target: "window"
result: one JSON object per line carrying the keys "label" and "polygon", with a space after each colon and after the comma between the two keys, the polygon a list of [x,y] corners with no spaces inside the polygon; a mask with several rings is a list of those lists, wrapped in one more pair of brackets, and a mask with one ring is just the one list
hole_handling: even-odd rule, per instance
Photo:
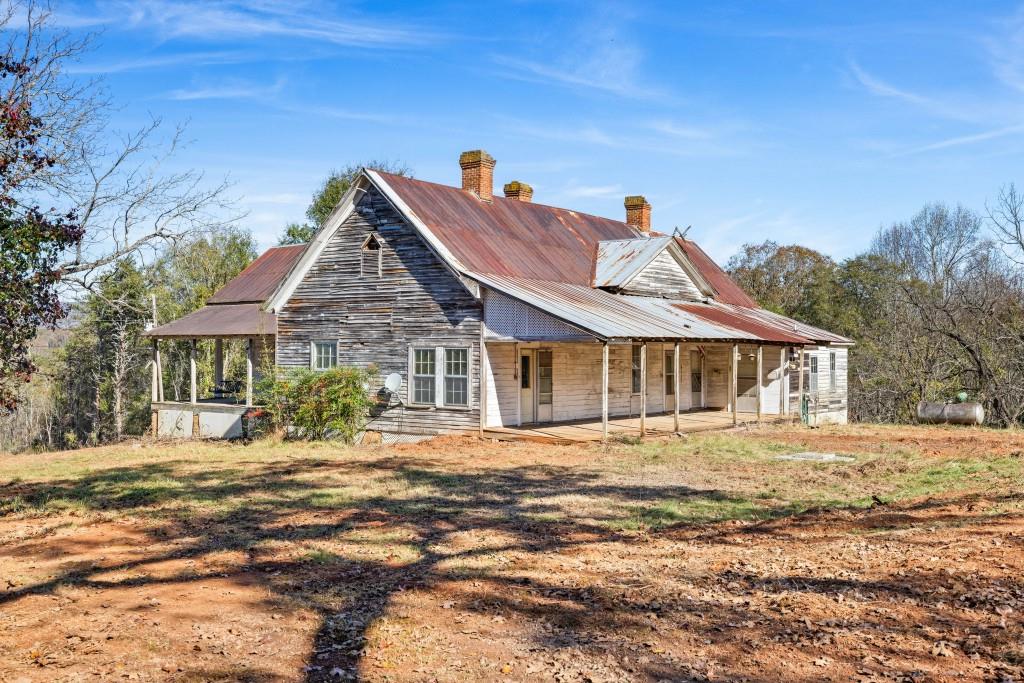
{"label": "window", "polygon": [[631,390],[633,394],[639,394],[641,391],[641,364],[642,346],[635,343],[632,347],[632,361]]}
{"label": "window", "polygon": [[829,387],[832,392],[836,391],[837,385],[836,360],[836,353],[831,351],[829,361],[830,365],[829,369],[830,373],[830,378]]}
{"label": "window", "polygon": [[672,397],[675,393],[675,373],[674,352],[670,351],[666,351],[664,355],[665,357],[664,373],[665,385],[665,394]]}
{"label": "window", "polygon": [[811,355],[809,359],[809,377],[808,392],[816,393],[818,389],[818,356]]}
{"label": "window", "polygon": [[361,250],[360,271],[360,276],[365,277],[381,277],[382,273],[382,253],[381,244],[378,238],[374,235],[370,235],[364,242]]}
{"label": "window", "polygon": [[410,352],[410,373],[412,380],[410,387],[410,403],[415,405],[444,407],[468,407],[470,403],[470,348],[456,348],[433,347],[431,348],[413,348]]}
{"label": "window", "polygon": [[521,355],[521,375],[520,380],[522,389],[531,389],[531,380],[532,376],[530,362],[530,355]]}
{"label": "window", "polygon": [[445,405],[454,406],[468,406],[468,400],[469,350],[464,349],[445,349],[445,371],[444,375],[445,391]]}
{"label": "window", "polygon": [[314,370],[321,371],[330,369],[336,367],[337,363],[337,342],[332,342],[318,341],[312,343],[311,352],[311,366]]}
{"label": "window", "polygon": [[537,355],[538,365],[538,405],[551,405],[553,398],[553,372],[552,365],[553,355],[551,350],[540,350]]}
{"label": "window", "polygon": [[435,384],[436,380],[435,361],[435,349],[415,349],[413,361],[413,403],[435,405]]}

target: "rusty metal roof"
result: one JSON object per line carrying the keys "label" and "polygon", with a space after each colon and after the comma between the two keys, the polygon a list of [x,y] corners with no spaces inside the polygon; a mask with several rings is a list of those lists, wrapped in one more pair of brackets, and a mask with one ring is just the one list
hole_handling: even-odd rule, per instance
{"label": "rusty metal roof", "polygon": [[[444,246],[466,271],[554,282],[565,282],[591,286],[594,280],[599,243],[623,240],[661,240],[665,235],[645,235],[623,222],[566,209],[494,196],[492,202],[485,202],[463,189],[379,172],[375,172]],[[679,244],[698,272],[715,291],[715,298],[729,304],[753,307],[758,306],[695,242],[676,237]]]}
{"label": "rusty metal roof", "polygon": [[396,192],[415,215],[444,245],[467,271],[556,282],[568,282],[589,286],[592,280],[594,259],[598,243],[603,240],[633,239],[641,236],[635,229],[622,222],[565,209],[494,196],[491,202],[482,201],[472,194],[461,189],[384,173],[377,171],[378,175]]}
{"label": "rusty metal roof", "polygon": [[671,237],[659,236],[620,240],[603,240],[598,243],[594,269],[593,287],[625,287],[640,271],[654,260],[672,241]]}
{"label": "rusty metal roof", "polygon": [[[746,333],[753,338],[797,344],[806,344],[812,342],[810,338],[797,334],[791,324],[787,330],[781,325],[772,325],[739,312],[752,310],[739,307],[729,307],[693,302],[673,303],[675,308],[706,320]],[[740,310],[731,310],[735,308]]]}
{"label": "rusty metal roof", "polygon": [[275,314],[261,310],[261,303],[247,303],[243,304],[230,304],[208,305],[183,317],[145,332],[146,336],[158,338],[191,338],[244,337],[268,335],[275,335],[277,330],[277,322]]}
{"label": "rusty metal roof", "polygon": [[280,283],[284,279],[306,247],[304,244],[273,247],[269,249],[251,263],[245,269],[216,292],[206,303],[210,304],[262,303],[274,293]]}

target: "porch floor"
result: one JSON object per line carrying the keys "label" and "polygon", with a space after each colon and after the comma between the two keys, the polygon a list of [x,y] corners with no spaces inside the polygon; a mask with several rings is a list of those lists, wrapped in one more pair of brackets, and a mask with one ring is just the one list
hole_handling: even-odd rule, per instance
{"label": "porch floor", "polygon": [[[493,427],[485,429],[483,433],[484,438],[504,440],[526,440],[557,444],[564,443],[598,441],[602,440],[602,421],[598,419],[543,424],[518,427]],[[733,428],[732,412],[704,409],[679,412],[680,433],[688,433]],[[609,418],[608,432],[610,438],[625,436],[640,437],[640,417],[619,417]],[[646,417],[646,430],[648,435],[664,435],[673,434],[673,413],[660,413]],[[762,415],[762,423],[791,421],[794,415]],[[756,413],[738,412],[738,424],[757,423]]]}

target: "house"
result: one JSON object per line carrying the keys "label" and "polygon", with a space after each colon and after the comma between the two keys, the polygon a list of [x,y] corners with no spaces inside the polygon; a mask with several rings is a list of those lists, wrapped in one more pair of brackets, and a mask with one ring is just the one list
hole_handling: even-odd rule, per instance
{"label": "house", "polygon": [[[278,371],[301,367],[320,370],[339,365],[377,368],[379,403],[365,429],[390,441],[469,430],[497,433],[567,422],[588,423],[602,437],[620,420],[632,419],[645,432],[657,419],[679,431],[679,417],[712,410],[727,423],[793,417],[802,410],[810,423],[846,422],[848,339],[762,309],[693,241],[652,227],[652,207],[643,196],[626,196],[624,221],[533,203],[531,186],[517,180],[504,185],[504,196],[493,195],[494,158],[479,150],[461,154],[462,187],[453,187],[365,169],[308,245],[272,248],[226,285],[199,311],[149,331],[154,347],[154,427],[163,435],[231,436],[239,433],[261,354],[272,357]],[[247,338],[249,351],[246,399],[235,402],[196,397],[194,387],[188,404],[163,401],[158,339],[204,340]],[[382,388],[389,374],[400,387],[394,392]]]}

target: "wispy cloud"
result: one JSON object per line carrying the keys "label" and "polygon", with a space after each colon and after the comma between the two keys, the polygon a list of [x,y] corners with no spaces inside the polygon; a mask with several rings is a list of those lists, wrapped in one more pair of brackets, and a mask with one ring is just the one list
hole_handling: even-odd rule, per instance
{"label": "wispy cloud", "polygon": [[422,28],[402,25],[393,21],[379,22],[356,18],[353,11],[346,11],[346,17],[331,16],[321,3],[301,0],[260,0],[256,2],[245,2],[238,0],[117,0],[99,3],[95,11],[83,15],[65,14],[64,21],[69,23],[91,20],[93,25],[103,24],[126,27],[134,30],[149,29],[164,39],[182,38],[201,39],[220,42],[229,39],[295,38],[351,47],[380,48],[417,46],[433,42],[439,37]]}
{"label": "wispy cloud", "polygon": [[173,90],[166,94],[165,98],[180,101],[185,101],[219,99],[270,99],[279,94],[285,84],[285,79],[281,78],[271,85],[264,85],[231,79],[233,80],[199,86],[194,88]]}
{"label": "wispy cloud", "polygon": [[177,67],[185,65],[194,66],[241,63],[255,58],[255,54],[238,51],[212,51],[208,52],[189,52],[141,57],[131,57],[115,61],[97,62],[89,62],[69,65],[66,72],[74,74],[106,74]]}
{"label": "wispy cloud", "polygon": [[895,153],[892,157],[906,156],[979,143],[1024,133],[1024,124],[1018,124],[984,131],[967,135],[952,137],[933,143]]}
{"label": "wispy cloud", "polygon": [[572,88],[594,90],[626,98],[641,99],[665,98],[667,94],[663,89],[649,84],[642,73],[644,57],[643,50],[620,29],[629,17],[623,16],[623,8],[598,5],[590,17],[569,35],[560,36],[557,44],[564,46],[559,50],[545,50],[545,57],[532,59],[501,54],[492,56],[494,63],[503,68],[498,73],[503,77],[558,85]]}
{"label": "wispy cloud", "polygon": [[901,89],[878,78],[864,71],[857,62],[851,60],[849,68],[856,81],[871,93],[877,96],[902,100],[909,103],[930,108],[935,107],[936,103],[931,99],[906,90]]}
{"label": "wispy cloud", "polygon": [[668,120],[654,121],[650,125],[651,129],[671,137],[688,140],[709,140],[715,136],[714,132],[710,129],[696,126],[686,125],[682,125]]}

